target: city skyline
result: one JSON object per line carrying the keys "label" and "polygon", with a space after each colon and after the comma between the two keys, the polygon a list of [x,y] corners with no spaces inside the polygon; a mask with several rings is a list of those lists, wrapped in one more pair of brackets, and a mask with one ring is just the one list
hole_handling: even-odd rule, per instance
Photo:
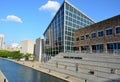
{"label": "city skyline", "polygon": [[[19,43],[20,41],[29,39],[34,40],[39,37],[42,37],[44,32],[48,26],[51,20],[53,19],[54,15],[59,8],[63,1],[59,0],[42,0],[30,1],[28,3],[28,0],[24,1],[17,1],[13,0],[7,1],[8,0],[3,0],[1,1],[0,2],[0,9],[2,13],[0,13],[0,28],[1,26],[0,34],[4,34],[5,38],[5,42],[7,45],[13,42],[15,42]],[[69,2],[84,13],[91,18],[96,22],[98,22],[114,16],[119,14],[120,8],[119,10],[119,5],[120,1],[118,0],[116,1],[112,0],[108,0],[94,1],[96,0],[90,1],[86,0],[82,1],[76,1],[78,0],[71,1],[73,0],[66,0]]]}

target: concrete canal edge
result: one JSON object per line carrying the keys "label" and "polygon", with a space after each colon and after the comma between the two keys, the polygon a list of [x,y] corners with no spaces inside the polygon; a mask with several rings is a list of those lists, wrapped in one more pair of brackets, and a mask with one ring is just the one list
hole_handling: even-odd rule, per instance
{"label": "concrete canal edge", "polygon": [[[39,67],[41,63],[42,64],[41,62],[39,65],[35,66],[37,65],[33,65],[33,61],[32,63],[31,61],[32,64],[28,63],[27,61],[18,61],[11,59],[5,59],[19,64],[20,64],[31,68],[44,73],[55,77],[58,78],[65,80],[69,82],[86,82],[82,80],[72,76],[66,75],[68,74],[64,74],[51,70],[49,73],[49,69],[44,69],[40,67]],[[68,77],[70,78],[65,78]]]}
{"label": "concrete canal edge", "polygon": [[0,82],[8,82],[7,78],[5,76],[0,69]]}

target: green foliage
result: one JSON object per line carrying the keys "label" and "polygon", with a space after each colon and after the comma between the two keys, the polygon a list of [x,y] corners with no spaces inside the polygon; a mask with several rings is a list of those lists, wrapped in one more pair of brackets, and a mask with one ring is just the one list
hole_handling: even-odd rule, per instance
{"label": "green foliage", "polygon": [[4,50],[0,50],[0,57],[5,58],[18,59],[22,58],[23,56],[24,55],[19,52],[21,51],[10,51]]}
{"label": "green foliage", "polygon": [[25,57],[25,60],[29,60],[29,58],[33,58],[34,60],[34,55],[29,53],[26,54],[22,57]]}
{"label": "green foliage", "polygon": [[24,55],[25,59],[25,60],[29,60],[29,58],[31,54],[28,53]]}

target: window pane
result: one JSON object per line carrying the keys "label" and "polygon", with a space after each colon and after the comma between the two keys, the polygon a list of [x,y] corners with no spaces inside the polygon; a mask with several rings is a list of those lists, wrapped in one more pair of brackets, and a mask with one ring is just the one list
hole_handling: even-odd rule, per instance
{"label": "window pane", "polygon": [[116,30],[116,34],[120,34],[120,27],[117,27]]}
{"label": "window pane", "polygon": [[79,38],[76,38],[76,41],[79,41]]}
{"label": "window pane", "polygon": [[106,29],[106,35],[112,35],[112,29],[108,29],[107,31]]}
{"label": "window pane", "polygon": [[98,37],[103,37],[103,31],[99,31],[101,32],[98,32]]}
{"label": "window pane", "polygon": [[84,36],[81,36],[81,40],[84,40]]}
{"label": "window pane", "polygon": [[86,39],[90,39],[89,35],[86,35]]}
{"label": "window pane", "polygon": [[96,33],[92,33],[91,36],[92,38],[96,38]]}

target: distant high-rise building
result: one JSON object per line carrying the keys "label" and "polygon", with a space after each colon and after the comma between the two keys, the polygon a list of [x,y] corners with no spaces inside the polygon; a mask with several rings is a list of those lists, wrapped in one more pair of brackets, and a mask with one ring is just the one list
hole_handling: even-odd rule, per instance
{"label": "distant high-rise building", "polygon": [[34,49],[35,41],[31,40],[25,40],[21,42],[21,46],[20,53],[26,54],[27,53],[34,54]]}
{"label": "distant high-rise building", "polygon": [[95,22],[86,15],[80,11],[80,10],[76,8],[68,2],[69,1],[64,0],[63,4],[61,6],[54,17],[51,22],[47,28],[44,33],[45,41],[45,53],[49,55],[53,55],[53,56],[59,53],[60,52],[67,52],[72,51],[74,50],[74,46],[73,43],[74,39],[73,34],[74,36],[74,31],[81,28],[85,28],[84,27],[92,24],[95,23]]}
{"label": "distant high-rise building", "polygon": [[40,38],[38,38],[37,40],[36,38],[35,51],[35,59],[38,61],[42,62],[44,59],[44,54],[43,56],[44,50],[44,39]]}
{"label": "distant high-rise building", "polygon": [[5,45],[4,44],[4,35],[2,34],[0,34],[0,49],[4,49]]}

